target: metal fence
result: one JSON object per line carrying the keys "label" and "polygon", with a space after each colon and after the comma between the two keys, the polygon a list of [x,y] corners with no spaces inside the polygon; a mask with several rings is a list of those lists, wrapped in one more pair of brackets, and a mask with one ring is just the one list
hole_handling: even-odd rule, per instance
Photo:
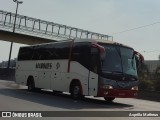
{"label": "metal fence", "polygon": [[[68,26],[52,22],[50,22],[34,18],[21,15],[18,14],[16,20],[15,28],[15,32],[29,35],[36,36],[44,38],[48,38],[52,39],[57,40],[72,38],[72,39],[77,38],[81,39],[85,38],[92,39],[113,40],[113,37],[111,36],[106,35],[89,31],[81,29]],[[0,29],[3,30],[9,31],[13,31],[14,22],[15,18],[15,13],[13,13],[5,11],[0,10]]]}

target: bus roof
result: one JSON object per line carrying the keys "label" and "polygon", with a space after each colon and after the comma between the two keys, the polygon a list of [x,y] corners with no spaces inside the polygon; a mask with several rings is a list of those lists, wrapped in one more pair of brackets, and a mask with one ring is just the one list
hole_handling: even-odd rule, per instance
{"label": "bus roof", "polygon": [[67,40],[63,40],[55,42],[44,43],[40,44],[31,45],[31,46],[35,46],[44,45],[57,43],[70,42],[73,40],[75,41],[73,42],[85,42],[98,43],[110,44],[123,46],[129,48],[134,49],[131,47],[126,45],[113,41],[107,40],[93,39],[69,39]]}
{"label": "bus roof", "polygon": [[87,42],[100,43],[109,44],[118,45],[126,47],[133,49],[132,47],[126,45],[113,41],[107,40],[93,39],[76,39],[75,42]]}

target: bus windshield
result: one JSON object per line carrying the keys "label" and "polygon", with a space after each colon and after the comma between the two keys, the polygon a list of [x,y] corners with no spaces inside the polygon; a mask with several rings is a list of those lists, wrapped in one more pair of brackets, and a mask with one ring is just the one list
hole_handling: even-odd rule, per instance
{"label": "bus windshield", "polygon": [[122,74],[131,75],[136,77],[137,76],[136,63],[134,55],[134,50],[130,48],[125,47],[116,45],[112,45],[102,44],[102,45],[105,49],[106,50],[106,54],[105,58],[102,62],[102,73],[105,73],[110,74],[108,73],[115,74]]}

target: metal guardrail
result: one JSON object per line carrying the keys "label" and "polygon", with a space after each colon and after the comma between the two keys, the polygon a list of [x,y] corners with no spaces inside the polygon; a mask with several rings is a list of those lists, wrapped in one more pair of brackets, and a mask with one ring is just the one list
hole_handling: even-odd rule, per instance
{"label": "metal guardrail", "polygon": [[[71,38],[72,39],[76,38],[83,39],[81,38],[96,39],[109,40],[113,40],[113,37],[108,35],[101,34],[81,29],[68,26],[52,22],[50,22],[34,18],[21,15],[18,14],[16,19],[15,30],[16,33],[20,33],[29,35],[33,36],[37,36],[39,37],[52,39],[57,40],[67,39]],[[15,13],[13,13],[5,11],[0,10],[0,30],[11,31],[12,33],[14,24],[15,17]]]}

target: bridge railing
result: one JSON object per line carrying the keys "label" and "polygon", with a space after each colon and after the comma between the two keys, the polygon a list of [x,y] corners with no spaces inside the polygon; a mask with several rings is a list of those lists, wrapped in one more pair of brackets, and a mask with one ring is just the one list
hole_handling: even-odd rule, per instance
{"label": "bridge railing", "polygon": [[[50,38],[56,40],[58,40],[72,38],[72,39],[77,38],[81,39],[83,38],[87,38],[107,40],[113,40],[113,37],[111,36],[102,34],[89,31],[64,25],[52,22],[50,22],[34,18],[21,15],[18,14],[16,20],[15,28],[15,32],[24,34],[28,34],[33,36],[37,36],[46,38]],[[5,11],[0,10],[0,29],[6,30],[9,31],[13,31],[14,22],[15,18],[15,13],[13,13]]]}

